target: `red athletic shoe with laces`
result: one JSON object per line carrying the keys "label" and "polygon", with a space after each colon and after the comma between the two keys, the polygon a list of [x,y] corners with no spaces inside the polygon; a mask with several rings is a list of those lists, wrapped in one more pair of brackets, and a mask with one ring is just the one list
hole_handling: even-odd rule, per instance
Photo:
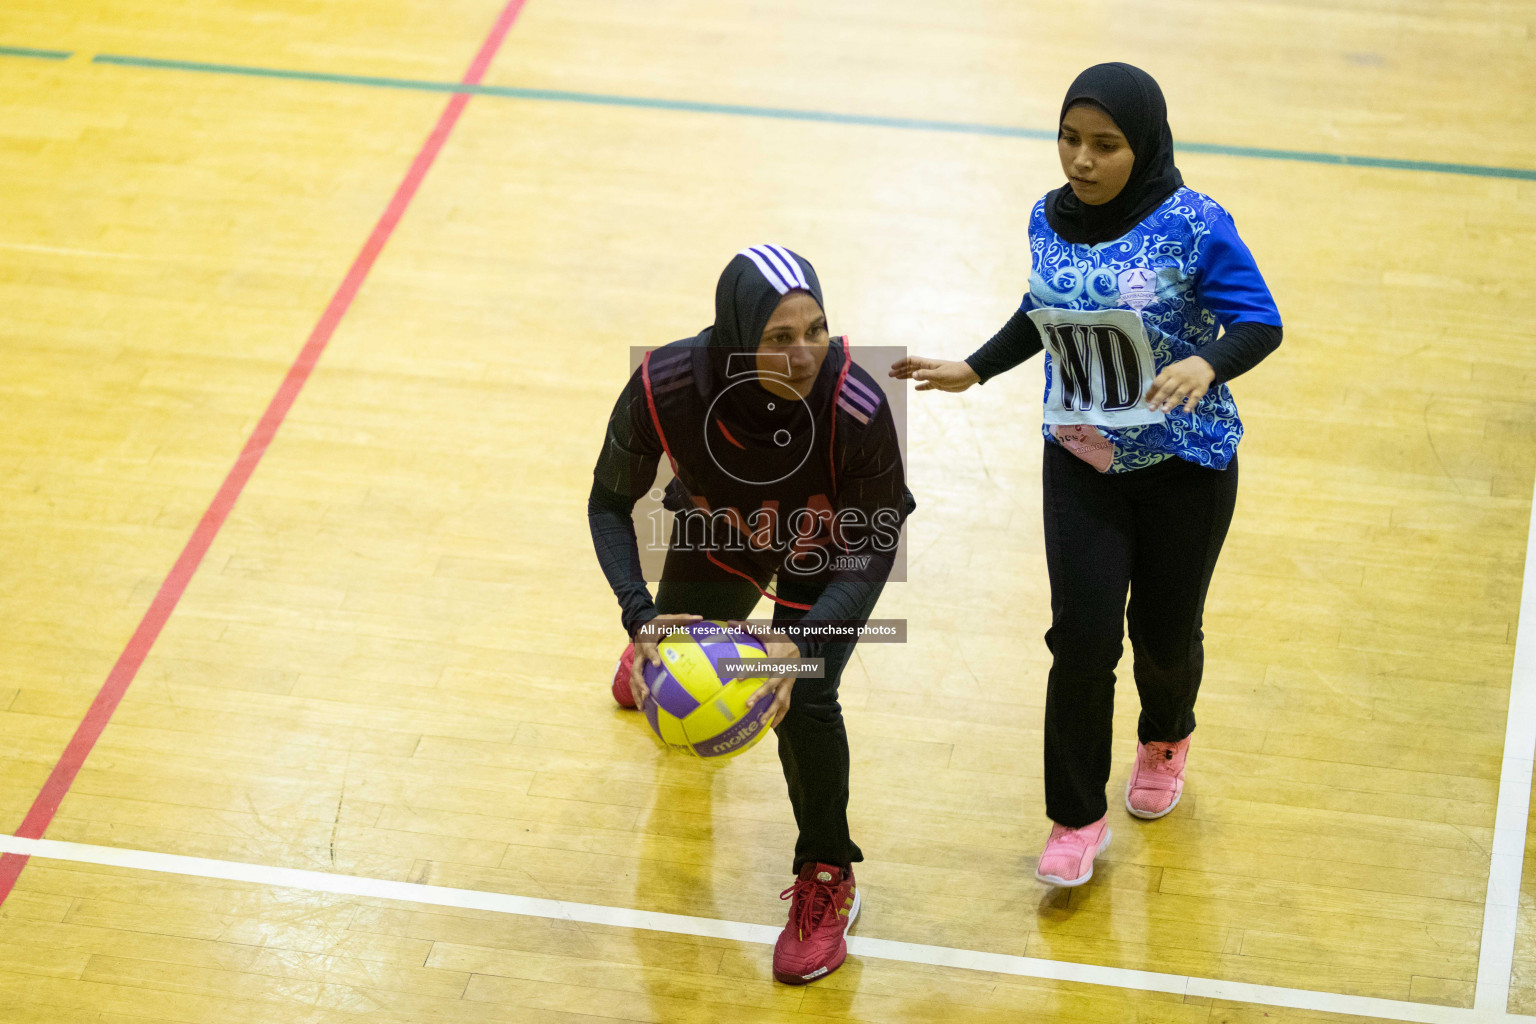
{"label": "red athletic shoe with laces", "polygon": [[821,863],[803,865],[795,883],[781,894],[781,899],[792,899],[788,923],[774,947],[773,976],[782,983],[794,985],[805,984],[830,973],[842,965],[847,955],[845,932],[852,925],[860,910],[860,898],[852,872]]}
{"label": "red athletic shoe with laces", "polygon": [[622,708],[634,709],[637,705],[632,693],[630,679],[635,653],[634,643],[630,643],[624,650],[616,666],[612,684],[612,694],[615,700]]}

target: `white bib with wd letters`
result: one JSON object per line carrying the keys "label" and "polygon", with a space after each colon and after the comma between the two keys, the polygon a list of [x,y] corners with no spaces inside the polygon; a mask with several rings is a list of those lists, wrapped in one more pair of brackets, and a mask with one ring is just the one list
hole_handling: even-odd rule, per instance
{"label": "white bib with wd letters", "polygon": [[1052,359],[1050,388],[1044,411],[1044,423],[1057,425],[1078,424],[1117,428],[1166,422],[1165,413],[1147,407],[1144,397],[1155,376],[1153,355],[1139,312],[1125,308],[1084,311],[1046,307],[1029,310],[1028,315],[1035,324]]}

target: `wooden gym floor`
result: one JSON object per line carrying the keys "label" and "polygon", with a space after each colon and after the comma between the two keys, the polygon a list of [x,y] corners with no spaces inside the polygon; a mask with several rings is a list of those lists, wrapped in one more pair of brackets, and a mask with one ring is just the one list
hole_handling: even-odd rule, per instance
{"label": "wooden gym floor", "polygon": [[[0,909],[0,1018],[9,1024],[701,1021],[1133,1021],[1497,1020],[1536,1012],[1536,839],[1494,829],[1496,814],[1524,829],[1531,754],[1524,715],[1505,744],[1510,701],[1536,685],[1514,656],[1535,468],[1536,10],[1507,0],[1129,3],[618,0],[248,0],[220,3],[11,1],[0,12],[0,615],[0,831],[74,846],[3,840],[13,890]],[[1163,822],[1112,821],[1117,835],[1090,886],[1051,893],[1030,877],[1044,833],[1039,754],[1048,606],[1038,521],[1038,363],[964,396],[909,395],[910,567],[878,612],[910,621],[908,644],[862,646],[845,679],[867,940],[839,973],[803,990],[773,984],[761,935],[782,925],[792,821],[771,750],[714,768],[662,756],[606,692],[621,636],[583,521],[589,471],[632,347],[689,336],[709,321],[715,274],[743,244],[777,240],[817,263],[834,328],[861,342],[959,358],[1004,321],[1025,286],[1029,208],[1060,176],[1049,139],[1062,90],[1080,68],[1107,58],[1140,63],[1165,85],[1185,179],[1234,211],[1287,320],[1282,351],[1234,387],[1248,428],[1238,515],[1209,600],[1208,667],[1185,802]],[[247,446],[275,393],[296,398],[268,447]],[[280,387],[308,338],[326,346],[311,377]],[[1131,752],[1135,691],[1127,684],[1116,733],[1122,763]],[[599,907],[587,924],[538,899]],[[474,890],[490,902],[443,906],[445,889]],[[689,917],[652,931],[634,910]],[[485,87],[450,95],[474,62]]]}

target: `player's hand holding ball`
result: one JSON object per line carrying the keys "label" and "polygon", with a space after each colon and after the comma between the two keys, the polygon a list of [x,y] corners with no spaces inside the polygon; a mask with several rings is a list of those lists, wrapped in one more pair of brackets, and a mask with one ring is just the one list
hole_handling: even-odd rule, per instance
{"label": "player's hand holding ball", "polygon": [[981,380],[967,362],[960,360],[940,360],[923,357],[909,356],[893,364],[889,371],[889,376],[900,379],[912,379],[918,381],[916,390],[939,390],[949,392],[962,392]]}
{"label": "player's hand holding ball", "polygon": [[[793,686],[797,677],[793,675],[770,676],[760,690],[749,699],[748,706],[754,709],[761,709],[770,726],[776,728],[788,711]],[[798,660],[800,656],[799,648],[780,631],[769,629],[750,631],[763,644],[769,659],[780,660]],[[745,624],[731,621],[730,627],[746,630]]]}
{"label": "player's hand holding ball", "polygon": [[1167,366],[1153,381],[1146,395],[1146,400],[1151,408],[1167,412],[1182,403],[1184,412],[1190,412],[1206,393],[1214,380],[1215,371],[1205,359],[1197,355]]}
{"label": "player's hand holding ball", "polygon": [[654,617],[641,625],[634,640],[635,656],[631,665],[630,686],[637,703],[642,703],[651,696],[644,677],[644,667],[647,662],[656,666],[662,666],[662,659],[659,650],[659,642],[676,627],[702,621],[702,616],[690,614],[667,614]]}

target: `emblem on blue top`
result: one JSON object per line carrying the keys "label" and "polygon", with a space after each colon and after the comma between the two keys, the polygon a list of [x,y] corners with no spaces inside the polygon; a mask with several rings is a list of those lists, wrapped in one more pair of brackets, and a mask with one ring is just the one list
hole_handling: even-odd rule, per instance
{"label": "emblem on blue top", "polygon": [[1121,304],[1129,306],[1138,312],[1154,302],[1156,297],[1156,276],[1153,270],[1143,267],[1132,267],[1119,273],[1117,283]]}

